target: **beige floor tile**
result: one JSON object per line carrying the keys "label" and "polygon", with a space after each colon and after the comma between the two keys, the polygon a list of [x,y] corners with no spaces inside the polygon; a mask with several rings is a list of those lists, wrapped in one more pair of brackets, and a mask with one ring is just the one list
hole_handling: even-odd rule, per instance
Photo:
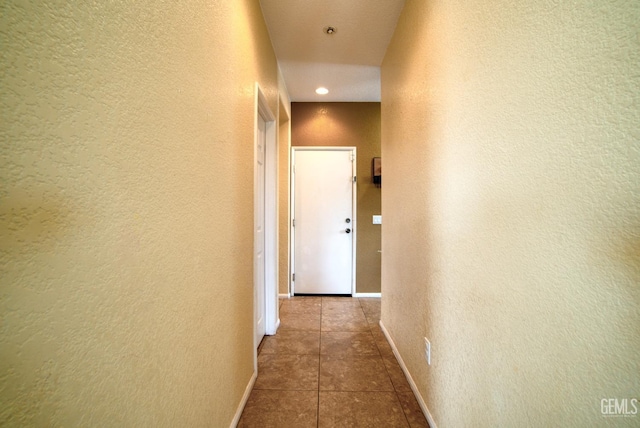
{"label": "beige floor tile", "polygon": [[293,298],[284,300],[280,309],[281,312],[290,313],[298,313],[319,314],[321,310],[321,298],[299,297],[293,297]]}
{"label": "beige floor tile", "polygon": [[342,312],[344,313],[328,314],[323,313],[321,324],[322,331],[370,331],[369,326],[363,313],[353,312],[355,313]]}
{"label": "beige floor tile", "polygon": [[378,323],[373,324],[369,323],[370,330],[373,335],[375,340],[378,341],[383,341],[387,344],[387,339]]}
{"label": "beige floor tile", "polygon": [[395,359],[395,356],[391,347],[388,343],[384,342],[376,342],[376,344],[380,353],[380,355],[384,358]]}
{"label": "beige floor tile", "polygon": [[333,300],[325,301],[323,298],[322,307],[323,312],[329,312],[352,311],[360,311],[364,314],[361,306],[358,302],[356,298],[346,302],[344,301],[337,301]]}
{"label": "beige floor tile", "polygon": [[257,390],[253,389],[239,422],[238,427],[243,428],[284,427],[317,427],[318,391],[279,391]]}
{"label": "beige floor tile", "polygon": [[339,308],[335,309],[327,308],[322,308],[322,316],[327,319],[338,318],[351,318],[364,320],[366,323],[367,318],[361,308],[351,307],[349,308]]}
{"label": "beige floor tile", "polygon": [[365,316],[365,320],[367,321],[367,326],[369,329],[370,330],[373,328],[380,328],[378,322],[379,324],[379,320],[371,321]]}
{"label": "beige floor tile", "polygon": [[265,337],[260,354],[311,354],[318,355],[320,347],[320,331],[308,331],[288,330],[279,330],[275,335]]}
{"label": "beige floor tile", "polygon": [[280,320],[281,322],[279,331],[282,330],[296,330],[319,331],[321,324],[321,316],[319,312],[317,314],[289,312],[282,311],[280,314]]}
{"label": "beige floor tile", "polygon": [[328,355],[320,355],[320,390],[343,391],[393,391],[394,389],[381,357],[378,355],[356,356],[347,356],[343,357]]}
{"label": "beige floor tile", "polygon": [[395,358],[391,346],[388,342],[386,338],[379,327],[377,328],[371,328],[370,330],[381,355],[385,357]]}
{"label": "beige floor tile", "polygon": [[367,319],[368,325],[370,330],[379,330],[380,328],[379,324],[379,320],[377,321],[372,322]]}
{"label": "beige floor tile", "polygon": [[381,300],[377,298],[360,298],[359,301],[367,319],[371,323],[376,323],[380,320],[381,310],[380,304]]}
{"label": "beige floor tile", "polygon": [[334,392],[320,391],[319,400],[318,427],[383,427],[387,428],[396,427],[409,427],[396,393],[384,392]]}
{"label": "beige floor tile", "polygon": [[321,354],[341,356],[354,355],[380,355],[378,348],[370,332],[333,332],[330,331],[321,333]]}
{"label": "beige floor tile", "polygon": [[348,297],[344,296],[324,296],[323,295],[322,300],[323,305],[329,303],[336,303],[340,304],[347,305],[359,306],[359,302],[357,298]]}
{"label": "beige floor tile", "polygon": [[397,395],[409,424],[411,428],[429,428],[429,425],[414,395],[413,391],[397,391]]}
{"label": "beige floor tile", "polygon": [[369,324],[370,328],[372,327],[379,326],[380,318],[380,317],[378,314],[377,316],[367,315],[365,314],[366,319]]}
{"label": "beige floor tile", "polygon": [[396,356],[389,356],[385,355],[381,358],[383,358],[384,364],[388,372],[390,378],[396,391],[411,391],[411,388],[407,380],[405,375],[395,357]]}
{"label": "beige floor tile", "polygon": [[378,323],[380,315],[380,298],[308,297],[280,299],[280,328],[275,336],[267,336],[261,344],[258,359],[258,377],[238,426],[243,427],[358,427],[429,427],[404,375]]}
{"label": "beige floor tile", "polygon": [[258,356],[258,376],[255,384],[254,389],[287,390],[314,390],[318,389],[318,366],[319,362],[318,355],[290,355],[268,354],[262,354]]}
{"label": "beige floor tile", "polygon": [[381,298],[379,297],[361,297],[357,299],[361,304],[362,305],[363,303],[366,304],[370,305],[375,308],[380,308],[381,306]]}

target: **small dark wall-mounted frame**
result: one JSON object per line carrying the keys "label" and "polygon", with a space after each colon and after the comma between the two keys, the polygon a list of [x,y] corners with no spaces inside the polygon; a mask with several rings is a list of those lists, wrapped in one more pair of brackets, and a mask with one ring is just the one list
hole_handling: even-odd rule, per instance
{"label": "small dark wall-mounted frame", "polygon": [[382,181],[381,176],[381,158],[379,157],[374,157],[372,160],[372,170],[373,184],[380,189]]}

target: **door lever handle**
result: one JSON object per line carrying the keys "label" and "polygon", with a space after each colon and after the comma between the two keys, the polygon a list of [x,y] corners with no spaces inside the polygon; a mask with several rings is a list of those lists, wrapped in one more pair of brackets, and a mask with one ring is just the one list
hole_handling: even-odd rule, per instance
{"label": "door lever handle", "polygon": [[348,227],[345,231],[346,233],[350,233],[351,231],[350,227],[349,229]]}

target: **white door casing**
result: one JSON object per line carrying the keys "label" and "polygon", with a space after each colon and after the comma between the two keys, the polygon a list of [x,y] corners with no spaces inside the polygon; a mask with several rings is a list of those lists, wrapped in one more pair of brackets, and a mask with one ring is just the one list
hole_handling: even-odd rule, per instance
{"label": "white door casing", "polygon": [[355,246],[356,238],[355,163],[356,147],[294,147],[292,151],[292,264],[295,281],[292,277],[292,289],[295,294],[353,294],[355,289]]}
{"label": "white door casing", "polygon": [[278,309],[277,280],[278,274],[277,253],[277,146],[275,118],[269,107],[266,99],[257,82],[255,88],[254,149],[254,258],[253,262],[254,304],[254,368],[257,369],[257,347],[265,334],[275,334],[278,324]]}
{"label": "white door casing", "polygon": [[266,121],[259,113],[258,118],[258,136],[256,140],[255,151],[255,164],[254,225],[254,283],[255,341],[254,345],[258,345],[266,333],[265,324],[265,280],[266,276],[265,263],[265,166],[266,144]]}

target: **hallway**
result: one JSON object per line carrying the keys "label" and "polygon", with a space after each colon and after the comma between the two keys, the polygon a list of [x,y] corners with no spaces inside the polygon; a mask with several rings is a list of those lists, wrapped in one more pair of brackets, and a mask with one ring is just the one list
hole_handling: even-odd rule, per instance
{"label": "hallway", "polygon": [[378,427],[429,427],[404,375],[378,323],[380,318],[380,298],[320,297],[295,297],[279,301],[281,325],[276,336],[266,336],[259,349],[258,362],[258,377],[239,423],[238,427],[348,427],[355,426]]}

